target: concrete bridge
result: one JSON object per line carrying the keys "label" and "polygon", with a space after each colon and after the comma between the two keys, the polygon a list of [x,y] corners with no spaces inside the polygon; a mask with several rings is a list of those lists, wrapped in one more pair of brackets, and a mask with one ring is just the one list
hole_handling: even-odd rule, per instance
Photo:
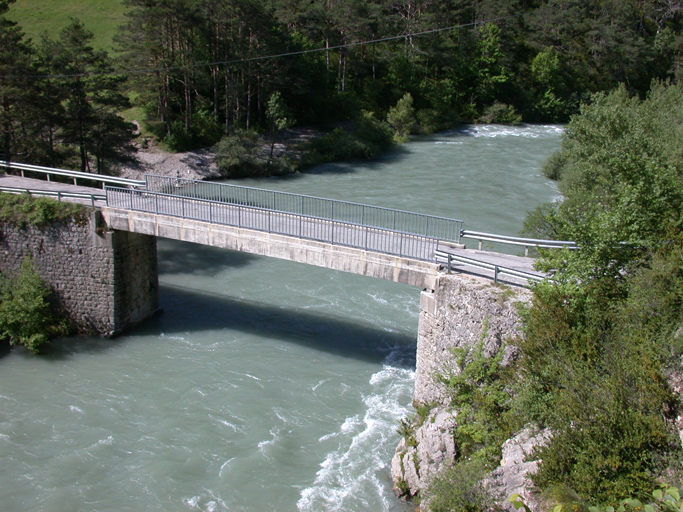
{"label": "concrete bridge", "polygon": [[[0,162],[3,166],[47,174],[48,181],[5,175],[0,182],[0,188],[7,191],[30,190],[100,207],[108,229],[191,242],[288,260],[412,285],[427,290],[434,289],[434,278],[444,266],[459,272],[468,272],[497,279],[499,275],[516,284],[545,277],[533,269],[533,259],[481,250],[482,239],[492,241],[489,234],[463,231],[463,221],[343,201],[210,182],[149,175],[142,181],[95,175],[97,180],[105,184],[104,190],[49,181],[54,175],[70,177],[74,182],[92,179],[92,174],[20,164]],[[469,235],[479,241],[479,250],[465,249],[460,237]],[[538,245],[543,241],[498,237],[505,242],[529,246]]]}
{"label": "concrete bridge", "polygon": [[145,188],[138,189],[106,186],[106,206],[101,209],[108,228],[208,245],[303,263],[407,284],[433,290],[440,265],[435,259],[436,249],[458,246],[462,221],[335,200],[229,185],[147,175]]}
{"label": "concrete bridge", "polygon": [[[158,285],[155,238],[162,237],[283,259],[412,285],[422,289],[420,310],[433,315],[444,269],[497,279],[504,274],[508,283],[524,284],[530,279],[542,279],[543,275],[533,270],[533,259],[464,248],[461,237],[467,235],[463,221],[342,201],[208,182],[147,175],[144,182],[111,178],[116,186],[106,185],[103,190],[13,176],[0,176],[0,190],[55,195],[61,199],[85,202],[99,208],[90,225],[91,235],[81,234],[76,245],[71,234],[64,249],[65,260],[45,254],[44,277],[55,290],[67,289],[75,281],[81,282],[70,295],[82,323],[101,333],[115,334],[145,319],[158,309]],[[3,254],[15,255],[13,262],[0,261],[1,271],[12,271],[24,253],[34,256],[54,244],[54,238],[37,241],[41,234],[35,232],[14,248],[7,246]],[[88,173],[46,169],[46,173],[58,171],[59,175],[81,180],[93,179]],[[96,290],[82,301],[79,290],[89,286]],[[534,239],[521,242],[506,237],[508,243],[535,245]],[[96,304],[114,304],[102,311],[92,312]],[[492,235],[478,233],[475,238],[490,240]],[[42,168],[20,164],[31,171]],[[97,180],[106,182],[107,177],[97,176]],[[74,277],[74,267],[80,269]]]}

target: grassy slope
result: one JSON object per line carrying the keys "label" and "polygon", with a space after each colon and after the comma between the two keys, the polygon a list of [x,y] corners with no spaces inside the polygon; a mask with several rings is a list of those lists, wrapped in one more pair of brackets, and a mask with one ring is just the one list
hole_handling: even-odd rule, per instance
{"label": "grassy slope", "polygon": [[[124,0],[17,0],[11,7],[6,17],[18,23],[27,36],[37,42],[45,31],[53,38],[58,37],[60,31],[70,23],[70,18],[78,18],[85,24],[86,28],[94,33],[93,47],[106,50],[112,56],[117,53],[113,51],[113,39],[119,26],[125,22],[124,14],[127,9],[123,4]],[[123,117],[130,121],[144,118],[140,108],[136,107],[122,112]]]}
{"label": "grassy slope", "polygon": [[78,18],[85,24],[86,28],[94,33],[95,37],[93,44],[96,48],[106,49],[109,53],[113,48],[113,38],[119,25],[124,22],[124,13],[127,9],[123,4],[123,0],[18,0],[10,7],[7,17],[19,23],[21,27],[27,36],[37,41],[45,31],[52,37],[56,38],[61,30],[70,23],[70,18]]}

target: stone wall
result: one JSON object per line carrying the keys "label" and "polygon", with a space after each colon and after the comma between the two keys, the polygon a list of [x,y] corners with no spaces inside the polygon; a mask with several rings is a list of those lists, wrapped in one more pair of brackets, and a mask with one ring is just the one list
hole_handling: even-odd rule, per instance
{"label": "stone wall", "polygon": [[115,335],[153,315],[159,309],[156,238],[150,236],[124,232],[114,232],[105,230],[99,212],[94,211],[89,219],[57,223],[44,227],[27,226],[22,228],[11,224],[0,224],[0,271],[11,275],[16,273],[27,255],[33,257],[35,270],[53,290],[53,299],[71,321],[82,331],[108,336]]}
{"label": "stone wall", "polygon": [[[454,367],[452,349],[469,346],[482,342],[485,354],[493,355],[504,346],[505,340],[519,335],[521,327],[517,304],[527,302],[531,299],[531,293],[523,288],[496,285],[490,280],[463,274],[442,275],[437,280],[437,285],[434,292],[422,292],[418,333],[416,378],[415,382],[414,403],[415,407],[428,406],[428,412],[413,425],[414,433],[410,439],[402,439],[392,461],[392,475],[396,494],[410,496],[416,495],[427,486],[435,474],[445,465],[451,464],[456,458],[458,448],[455,444],[452,432],[457,424],[457,411],[450,409],[444,387],[437,377],[446,373],[445,369]],[[506,346],[508,359],[512,354]]]}

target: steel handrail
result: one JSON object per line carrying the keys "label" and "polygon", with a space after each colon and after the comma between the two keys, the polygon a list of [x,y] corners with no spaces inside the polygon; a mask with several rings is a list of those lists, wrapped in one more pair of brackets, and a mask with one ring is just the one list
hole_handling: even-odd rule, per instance
{"label": "steel handrail", "polygon": [[[334,213],[337,205],[337,212],[345,207],[356,209],[355,213],[359,214],[362,210],[365,221],[357,224],[395,231],[399,231],[448,240],[458,243],[463,222],[462,220],[448,218],[340,200],[293,193],[270,190],[238,185],[147,174],[145,178],[147,182],[146,190],[170,193],[170,190],[183,190],[187,194],[170,194],[198,199],[211,199],[198,195],[197,190],[209,194],[213,193],[215,197],[233,196],[234,200],[218,199],[220,203],[248,206],[259,206],[265,209],[284,212],[299,215],[308,215],[302,210],[305,199],[311,202],[324,202],[330,205],[331,214],[327,216],[317,215],[317,217],[341,222],[348,222]],[[374,211],[399,217],[397,224],[401,224],[401,219],[407,223],[414,221],[424,221],[426,227],[421,231],[398,230],[394,227],[368,221]],[[296,205],[297,208],[279,209],[273,206],[283,198],[291,205]],[[257,204],[269,195],[273,205],[272,207]],[[429,234],[430,220],[434,229],[442,228],[439,233]],[[446,225],[451,237],[446,237]],[[249,199],[250,193],[259,197]],[[231,191],[238,191],[234,194],[230,194]],[[227,191],[224,195],[221,190]],[[396,218],[392,221],[396,224]]]}
{"label": "steel handrail", "polygon": [[32,196],[34,195],[39,196],[57,197],[60,202],[62,197],[63,198],[89,199],[93,207],[96,201],[100,201],[105,202],[107,197],[103,194],[74,193],[68,192],[33,189],[29,189],[17,187],[10,187],[0,186],[0,191],[5,192],[18,194],[27,193]]}
{"label": "steel handrail", "polygon": [[[134,190],[117,187],[105,186],[108,207],[147,212],[156,214],[233,226],[243,228],[326,242],[337,245],[351,247],[425,261],[433,261],[433,250],[438,244],[438,238],[417,233],[407,232],[337,220],[306,215],[260,207],[228,203],[208,199],[142,190]],[[150,201],[152,208],[145,208],[134,204],[133,197],[144,198],[161,198],[179,201],[182,213],[164,211],[160,211],[158,200]],[[345,243],[335,236],[335,225],[342,229],[354,230],[355,235],[363,234],[363,243]],[[383,249],[370,243],[368,237],[377,236],[382,234],[390,235],[399,248]],[[217,208],[222,207],[230,209],[237,213],[237,222],[227,222],[223,219],[212,217],[212,205]],[[318,233],[324,232],[324,226],[331,226],[329,236],[314,236],[303,234],[302,223],[312,222],[321,229]],[[193,216],[186,210],[186,202],[208,204],[208,219],[201,216]],[[248,212],[256,212],[268,220],[268,228],[257,227],[249,223],[244,219],[252,219]],[[129,195],[131,201],[122,205],[110,199],[110,192]],[[286,219],[297,219],[295,224],[299,228],[297,234],[281,230],[282,225],[286,226]],[[425,254],[420,256],[415,254]]]}
{"label": "steel handrail", "polygon": [[575,241],[564,241],[516,237],[504,235],[466,230],[461,230],[460,237],[474,239],[479,241],[479,250],[482,250],[482,242],[485,241],[502,243],[512,245],[525,246],[525,255],[528,255],[528,248],[560,248],[577,249],[578,247]]}
{"label": "steel handrail", "polygon": [[472,266],[486,270],[492,270],[494,273],[494,282],[498,283],[498,276],[502,274],[525,279],[528,281],[541,281],[547,278],[526,271],[522,271],[491,263],[485,262],[440,250],[436,250],[434,254],[435,258],[438,263],[446,263],[448,272],[450,273],[452,261],[460,262],[467,265]]}
{"label": "steel handrail", "polygon": [[72,177],[76,186],[79,179],[101,182],[103,185],[109,183],[117,185],[136,187],[142,187],[147,183],[143,180],[136,180],[85,172],[39,166],[14,162],[0,161],[0,166],[9,169],[13,169],[20,170],[23,178],[26,171],[46,174],[49,182],[50,175]]}

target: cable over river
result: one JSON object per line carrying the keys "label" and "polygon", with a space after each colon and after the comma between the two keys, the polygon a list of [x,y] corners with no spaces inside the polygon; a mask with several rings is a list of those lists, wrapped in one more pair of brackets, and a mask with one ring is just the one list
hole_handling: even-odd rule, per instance
{"label": "cable over river", "polygon": [[[0,356],[0,500],[4,511],[73,511],[116,510],[285,512],[370,511],[406,512],[410,507],[394,499],[388,466],[398,440],[397,421],[411,411],[419,290],[411,286],[213,248],[159,240],[159,255],[162,314],[114,341],[79,337],[59,340],[40,358],[18,349]],[[557,196],[556,188],[538,171],[544,158],[559,147],[561,129],[554,126],[511,127],[480,126],[415,139],[372,164],[332,164],[289,178],[238,181],[233,183],[464,219],[467,229],[516,235],[526,211]]]}

